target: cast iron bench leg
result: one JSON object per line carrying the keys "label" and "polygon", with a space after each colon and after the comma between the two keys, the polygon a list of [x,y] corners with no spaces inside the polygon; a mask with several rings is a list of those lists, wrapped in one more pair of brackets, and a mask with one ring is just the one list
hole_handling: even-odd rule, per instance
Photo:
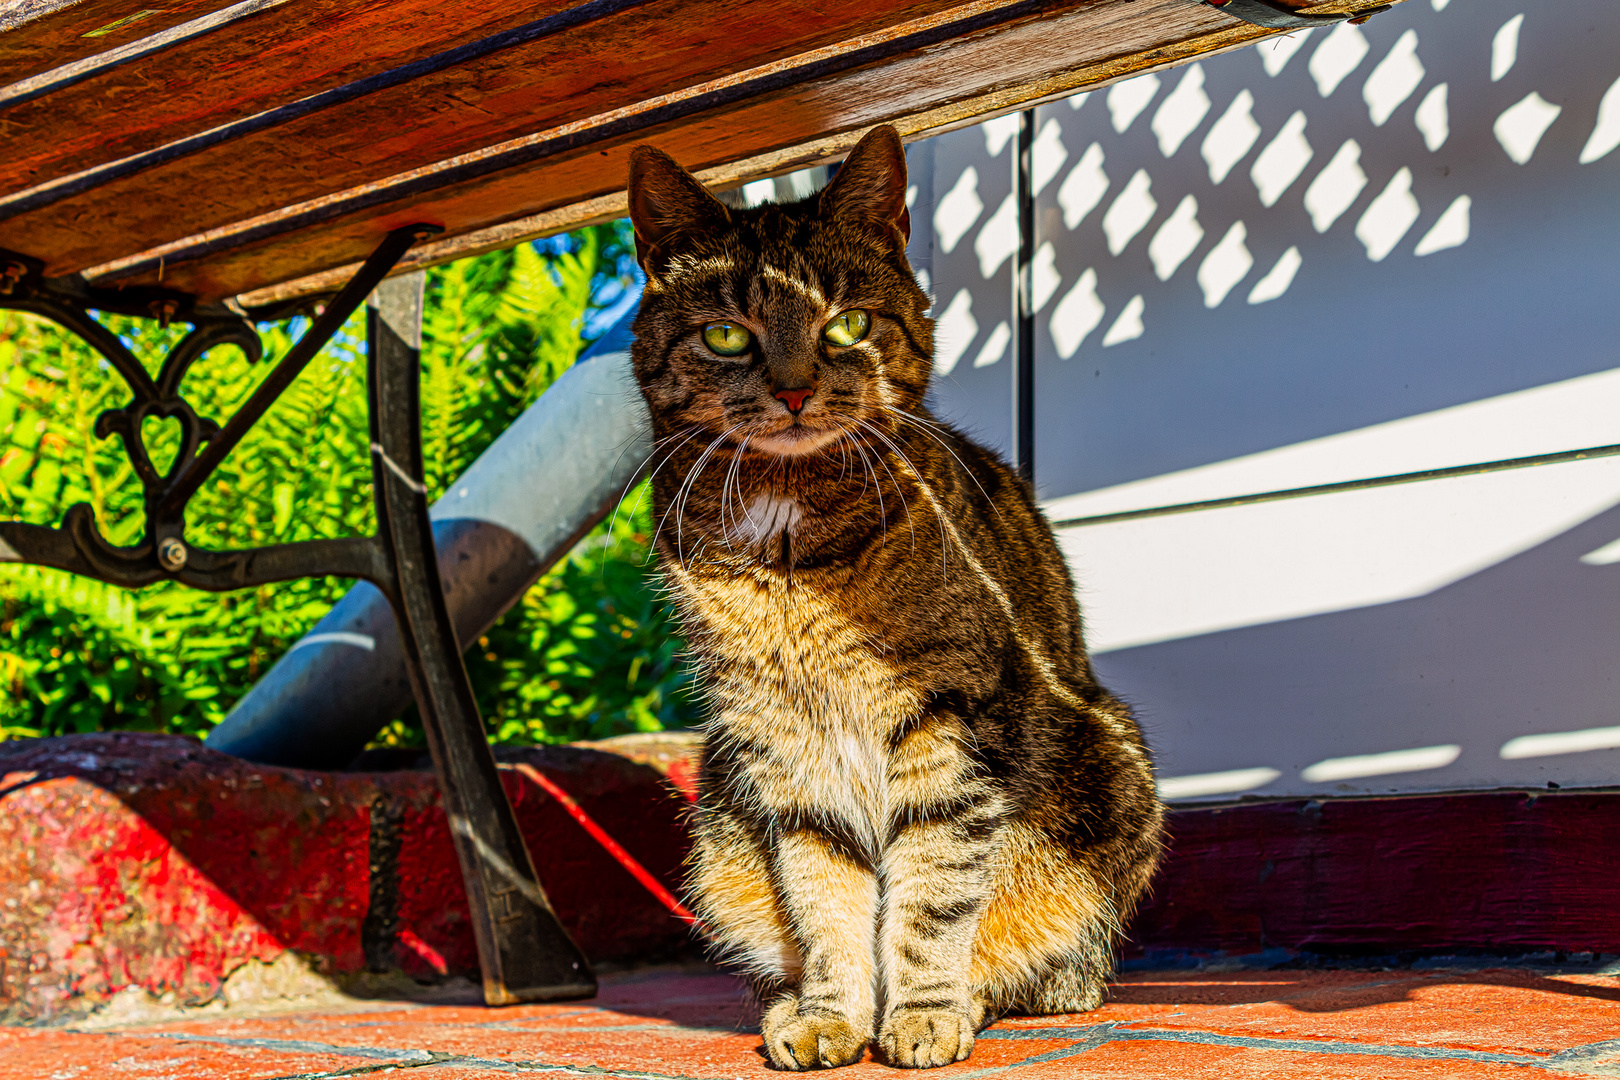
{"label": "cast iron bench leg", "polygon": [[412,686],[437,772],[468,895],[482,969],[485,1000],[491,1005],[590,996],[597,987],[585,957],[558,921],[541,886],[499,778],[442,593],[423,477],[419,411],[420,340],[424,276],[417,272],[380,283],[368,305],[369,405],[379,536],[392,557],[395,586],[394,605]]}

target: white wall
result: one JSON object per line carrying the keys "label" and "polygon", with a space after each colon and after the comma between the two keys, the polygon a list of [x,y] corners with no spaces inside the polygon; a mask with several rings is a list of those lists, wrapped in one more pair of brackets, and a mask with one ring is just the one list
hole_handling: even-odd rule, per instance
{"label": "white wall", "polygon": [[[1620,442],[1620,7],[1611,0],[1411,0],[1357,28],[1314,32],[1200,62],[1038,110],[1037,485],[1056,519]],[[1620,497],[1620,458],[1063,530],[1102,675],[1143,715],[1166,778],[1231,776],[1167,783],[1167,794],[1206,797],[1620,783]],[[1011,118],[913,146],[915,262],[930,275],[943,342],[935,408],[1000,447],[1010,431]],[[1515,738],[1595,730],[1605,733],[1514,743]]]}

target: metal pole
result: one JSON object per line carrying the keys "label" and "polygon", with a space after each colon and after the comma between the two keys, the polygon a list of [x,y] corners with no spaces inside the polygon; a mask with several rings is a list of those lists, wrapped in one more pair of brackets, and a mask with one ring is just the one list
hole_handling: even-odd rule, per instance
{"label": "metal pole", "polygon": [[1034,403],[1035,335],[1033,288],[1033,263],[1035,251],[1035,214],[1032,159],[1036,119],[1035,110],[1021,111],[1013,165],[1013,188],[1019,234],[1013,270],[1012,309],[1015,330],[1012,396],[1012,457],[1015,470],[1032,488],[1034,483],[1034,446],[1035,428]]}

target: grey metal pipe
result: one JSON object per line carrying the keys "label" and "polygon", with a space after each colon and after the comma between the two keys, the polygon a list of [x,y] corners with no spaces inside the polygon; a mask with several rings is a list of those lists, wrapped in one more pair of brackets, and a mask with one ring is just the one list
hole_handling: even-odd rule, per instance
{"label": "grey metal pipe", "polygon": [[[616,505],[650,453],[648,416],[633,377],[629,353],[632,308],[504,432],[432,508],[435,541],[448,607],[461,643],[472,641],[489,627]],[[264,764],[321,769],[343,768],[412,698],[392,609],[377,588],[361,582],[277,662],[206,739],[208,747]]]}

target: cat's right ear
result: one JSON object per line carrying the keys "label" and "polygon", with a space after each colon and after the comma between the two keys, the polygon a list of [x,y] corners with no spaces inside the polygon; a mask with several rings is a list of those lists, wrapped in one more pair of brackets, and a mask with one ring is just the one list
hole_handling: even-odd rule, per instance
{"label": "cat's right ear", "polygon": [[682,236],[722,230],[731,223],[728,208],[712,195],[686,170],[665,153],[649,145],[639,145],[631,151],[628,184],[629,213],[633,224],[638,261],[649,277],[656,277],[665,269]]}

